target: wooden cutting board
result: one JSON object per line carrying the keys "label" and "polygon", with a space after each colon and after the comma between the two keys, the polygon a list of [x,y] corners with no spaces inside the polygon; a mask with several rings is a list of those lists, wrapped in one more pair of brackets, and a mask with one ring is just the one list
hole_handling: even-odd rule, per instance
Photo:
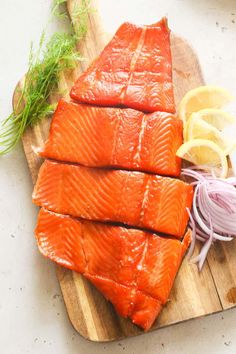
{"label": "wooden cutting board", "polygon": [[[164,309],[151,330],[187,320],[225,310],[236,305],[236,240],[228,243],[216,243],[212,248],[202,272],[199,274],[196,266],[190,263],[185,259],[177,276],[174,287],[171,293],[170,300]],[[57,273],[69,317],[75,329],[84,337],[93,341],[108,341],[140,334],[144,332],[129,321],[118,316],[109,302],[85,279],[81,275],[58,266]],[[204,83],[198,59],[190,45],[183,39],[172,34],[171,43],[173,62],[173,74],[176,105],[187,91]],[[97,6],[93,1],[92,7],[96,9],[89,16],[89,28],[86,38],[79,47],[80,52],[87,60],[81,63],[75,71],[62,73],[60,84],[60,91],[67,95],[72,84],[77,77],[100,52],[108,41],[108,37],[102,28]],[[45,119],[35,127],[27,130],[22,140],[32,179],[35,184],[39,168],[42,162],[35,152],[35,148],[41,147],[47,137],[51,119]],[[81,0],[68,0],[68,10],[71,15],[74,7]],[[51,101],[55,102],[59,99],[59,94],[52,94]],[[19,90],[16,90],[13,99],[13,107],[16,103]],[[18,88],[23,84],[19,83]]]}

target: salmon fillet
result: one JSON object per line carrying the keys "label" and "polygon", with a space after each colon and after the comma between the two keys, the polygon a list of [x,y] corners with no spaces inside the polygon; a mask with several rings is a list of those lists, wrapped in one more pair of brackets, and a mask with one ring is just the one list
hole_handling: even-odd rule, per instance
{"label": "salmon fillet", "polygon": [[42,254],[61,265],[82,274],[93,283],[114,306],[119,314],[124,317],[130,317],[132,321],[146,330],[150,328],[162,307],[167,301],[176,275],[185,252],[191,240],[191,235],[189,231],[185,234],[183,241],[163,237],[140,230],[76,219],[51,212],[41,208],[35,233],[39,248]]}
{"label": "salmon fillet", "polygon": [[140,172],[134,172],[118,170],[107,170],[95,168],[90,168],[46,160],[40,168],[38,179],[33,194],[33,202],[50,210],[63,214],[68,214],[73,216],[91,220],[121,222],[133,226],[150,229],[155,231],[172,235],[178,238],[182,237],[186,228],[189,217],[186,208],[191,208],[193,191],[191,186],[179,180],[155,175],[151,175]]}
{"label": "salmon fillet", "polygon": [[80,164],[87,166],[114,167],[152,172],[157,174],[173,176],[179,176],[181,165],[181,159],[176,156],[176,152],[182,143],[182,121],[168,113],[158,112],[147,114],[131,109],[125,109],[105,107],[97,107],[77,104],[60,100],[54,114],[51,126],[49,137],[44,147],[40,154],[43,157]]}
{"label": "salmon fillet", "polygon": [[175,109],[172,79],[172,69],[170,43],[170,32],[167,24],[167,20],[164,18],[159,22],[149,26],[139,26],[129,23],[124,23],[118,30],[113,38],[105,48],[100,55],[91,65],[79,78],[73,87],[70,94],[72,98],[80,102],[106,106],[125,106],[147,112],[160,111],[174,113]]}

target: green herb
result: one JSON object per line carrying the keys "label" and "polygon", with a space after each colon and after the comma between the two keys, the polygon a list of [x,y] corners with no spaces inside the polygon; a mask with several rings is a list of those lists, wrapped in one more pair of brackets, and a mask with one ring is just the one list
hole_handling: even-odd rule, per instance
{"label": "green herb", "polygon": [[[85,0],[79,5],[78,1],[74,1],[72,4],[71,15],[71,19],[73,27],[77,41],[79,41],[84,38],[85,35],[87,31],[88,13],[93,11],[90,6],[90,0]],[[61,0],[55,0],[58,1],[63,1]]]}
{"label": "green herb", "polygon": [[[77,41],[83,38],[87,30],[87,23],[89,8],[88,0],[82,0],[80,5],[76,5],[76,11],[72,17],[74,28],[70,33],[55,33],[45,45],[45,33],[42,34],[40,41],[38,50],[34,51],[33,46],[31,46],[29,61],[29,68],[24,81],[23,86],[20,90],[19,98],[14,112],[3,122],[0,131],[0,155],[6,154],[14,148],[21,138],[27,127],[35,125],[39,121],[53,112],[53,108],[48,101],[50,94],[57,88],[61,72],[66,69],[71,69],[75,67],[78,60],[82,60],[76,48]],[[66,2],[62,0],[54,1],[53,13],[59,15],[58,6]]]}
{"label": "green herb", "polygon": [[66,7],[67,0],[54,0],[53,3],[52,10],[52,14],[57,17],[63,19],[68,18],[68,13]]}

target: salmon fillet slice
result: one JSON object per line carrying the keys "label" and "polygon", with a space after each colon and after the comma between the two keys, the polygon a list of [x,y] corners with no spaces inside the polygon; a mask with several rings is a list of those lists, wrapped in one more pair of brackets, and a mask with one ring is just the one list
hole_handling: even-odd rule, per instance
{"label": "salmon fillet slice", "polygon": [[93,104],[107,106],[125,106],[148,112],[161,111],[174,113],[175,109],[172,78],[172,68],[170,42],[170,33],[165,17],[159,22],[149,26],[139,26],[129,23],[124,23],[118,30],[113,38],[108,44],[97,59],[91,65],[78,79],[72,89],[70,94],[72,98],[78,101]]}
{"label": "salmon fillet slice", "polygon": [[45,207],[46,209],[60,213],[91,220],[119,222],[133,226],[150,229],[159,232],[172,235],[178,238],[182,237],[186,228],[189,217],[186,208],[191,208],[193,191],[192,186],[187,184],[180,180],[137,172],[117,170],[109,170],[94,168],[90,168],[46,160],[40,168],[38,179],[33,194],[33,201],[36,205]]}
{"label": "salmon fillet slice", "polygon": [[124,317],[130,317],[132,321],[145,329],[149,329],[163,306],[167,301],[175,278],[186,250],[191,240],[190,230],[186,233],[182,242],[176,239],[166,238],[140,230],[82,220],[54,213],[42,208],[39,214],[38,221],[35,233],[39,249],[42,254],[59,264],[82,274],[93,283],[114,306],[119,314]]}
{"label": "salmon fillet slice", "polygon": [[94,276],[86,275],[86,278],[103,294],[106,299],[112,303],[116,310],[119,315],[126,318],[127,317],[131,319],[133,323],[141,327],[146,331],[150,329],[162,309],[162,304],[157,300],[149,296],[142,292],[132,288],[124,286],[113,281],[109,279],[106,279]]}
{"label": "salmon fillet slice", "polygon": [[125,109],[106,107],[99,107],[77,104],[60,99],[52,121],[49,137],[40,155],[44,157],[67,162],[78,163],[87,166],[114,167],[152,172],[157,174],[173,176],[179,176],[181,167],[181,159],[176,156],[176,152],[182,143],[182,121],[168,113],[158,112],[147,114],[131,109]]}

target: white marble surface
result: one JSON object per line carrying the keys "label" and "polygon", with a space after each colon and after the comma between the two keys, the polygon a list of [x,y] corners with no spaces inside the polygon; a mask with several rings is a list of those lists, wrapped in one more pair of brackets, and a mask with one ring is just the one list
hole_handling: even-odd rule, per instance
{"label": "white marble surface", "polygon": [[[56,278],[53,264],[41,257],[37,251],[33,235],[37,211],[31,203],[32,185],[21,145],[18,145],[14,152],[0,159],[0,235],[1,239],[0,256],[0,354],[52,354],[112,353],[139,354],[144,353],[197,354],[202,353],[213,354],[236,353],[236,328],[235,324],[236,310],[230,310],[224,313],[190,321],[135,338],[112,343],[98,344],[88,342],[76,334],[69,322]],[[100,6],[105,28],[108,32],[113,32],[123,20],[128,20],[144,23],[153,23],[163,15],[168,15],[170,27],[176,32],[189,40],[199,55],[206,81],[213,84],[218,84],[228,88],[236,94],[236,51],[235,47],[236,31],[236,0],[100,0]],[[50,0],[10,0],[0,1],[0,117],[3,118],[11,112],[11,97],[16,82],[26,70],[30,40],[37,41],[48,19]]]}

